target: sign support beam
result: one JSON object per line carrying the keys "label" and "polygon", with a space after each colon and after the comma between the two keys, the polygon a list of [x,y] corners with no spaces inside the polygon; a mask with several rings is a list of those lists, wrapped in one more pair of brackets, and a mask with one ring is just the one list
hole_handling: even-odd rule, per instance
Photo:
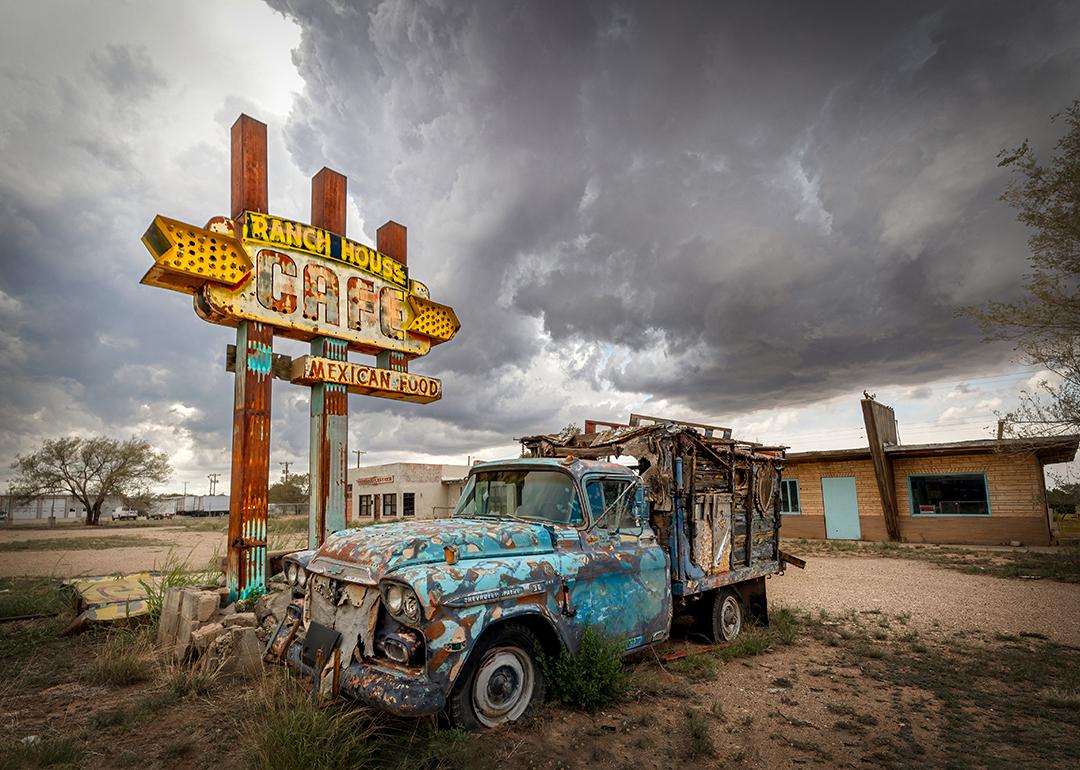
{"label": "sign support beam", "polygon": [[[267,566],[266,557],[270,440],[273,327],[254,321],[242,321],[237,325],[230,496],[230,511],[226,584],[232,601],[265,591]],[[267,211],[267,182],[266,125],[242,114],[231,129],[232,208],[234,216],[245,210]]]}
{"label": "sign support beam", "polygon": [[[311,385],[310,406],[309,485],[309,548],[315,548],[322,544],[328,535],[346,527],[345,497],[348,450],[348,395],[344,384],[320,382]],[[346,201],[347,181],[344,175],[324,167],[312,178],[311,219],[313,225],[344,237],[346,228]],[[345,341],[326,337],[317,337],[311,341],[311,355],[336,361],[347,362],[347,345]]]}

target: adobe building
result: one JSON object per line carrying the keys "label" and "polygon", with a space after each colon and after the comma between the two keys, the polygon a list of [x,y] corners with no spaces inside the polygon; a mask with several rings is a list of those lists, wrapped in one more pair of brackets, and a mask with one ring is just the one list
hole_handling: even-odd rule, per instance
{"label": "adobe building", "polygon": [[469,470],[469,466],[416,463],[390,463],[381,465],[349,469],[347,473],[346,502],[350,524],[358,525],[375,521],[392,521],[404,519],[428,519],[448,517],[456,505]]}
{"label": "adobe building", "polygon": [[1025,545],[1046,545],[1051,543],[1050,517],[1046,501],[1044,466],[1074,460],[1080,439],[1077,435],[1021,439],[990,439],[930,444],[900,445],[893,410],[870,399],[861,401],[870,447],[793,453],[787,455],[781,491],[783,537],[994,545],[1019,542]]}

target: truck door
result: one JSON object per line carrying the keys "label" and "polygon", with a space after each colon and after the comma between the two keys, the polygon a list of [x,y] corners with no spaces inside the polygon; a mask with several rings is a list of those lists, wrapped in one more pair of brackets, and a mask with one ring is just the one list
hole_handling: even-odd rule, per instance
{"label": "truck door", "polygon": [[666,638],[670,629],[671,607],[670,578],[665,551],[658,543],[650,527],[642,488],[637,482],[623,477],[592,476],[585,479],[585,490],[590,513],[590,524],[599,522],[587,532],[585,546],[587,566],[582,572],[574,593],[581,621],[603,627],[608,634],[625,639],[628,649],[637,647]]}

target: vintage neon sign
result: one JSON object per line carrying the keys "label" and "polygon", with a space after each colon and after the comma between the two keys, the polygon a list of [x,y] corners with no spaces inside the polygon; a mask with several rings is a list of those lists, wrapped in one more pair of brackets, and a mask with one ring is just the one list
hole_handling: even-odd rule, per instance
{"label": "vintage neon sign", "polygon": [[[327,337],[344,341],[350,350],[373,355],[389,350],[410,359],[425,355],[433,345],[453,339],[460,325],[452,309],[431,300],[426,285],[409,277],[405,266],[376,250],[317,227],[255,212],[244,212],[239,223],[219,216],[203,229],[158,216],[142,238],[156,261],[141,282],[194,295],[197,315],[210,322],[235,327],[240,321],[255,321],[272,326],[276,335],[302,340]],[[388,391],[370,394],[399,398]]]}

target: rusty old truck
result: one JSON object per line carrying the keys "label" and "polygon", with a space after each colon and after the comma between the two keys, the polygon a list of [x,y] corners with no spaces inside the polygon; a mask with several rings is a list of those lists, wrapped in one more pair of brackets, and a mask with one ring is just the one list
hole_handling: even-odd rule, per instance
{"label": "rusty old truck", "polygon": [[766,577],[781,573],[779,495],[784,449],[737,441],[725,433],[674,422],[659,422],[585,434],[540,435],[521,440],[527,457],[473,466],[451,518],[378,524],[331,534],[319,549],[288,555],[284,563],[294,602],[267,646],[266,655],[312,677],[316,690],[351,697],[401,715],[422,715],[445,711],[453,723],[472,730],[518,719],[543,698],[546,686],[537,655],[576,650],[585,628],[590,625],[623,642],[628,653],[668,639],[675,618],[688,615],[702,635],[715,642],[734,639],[748,620],[767,624]]}

